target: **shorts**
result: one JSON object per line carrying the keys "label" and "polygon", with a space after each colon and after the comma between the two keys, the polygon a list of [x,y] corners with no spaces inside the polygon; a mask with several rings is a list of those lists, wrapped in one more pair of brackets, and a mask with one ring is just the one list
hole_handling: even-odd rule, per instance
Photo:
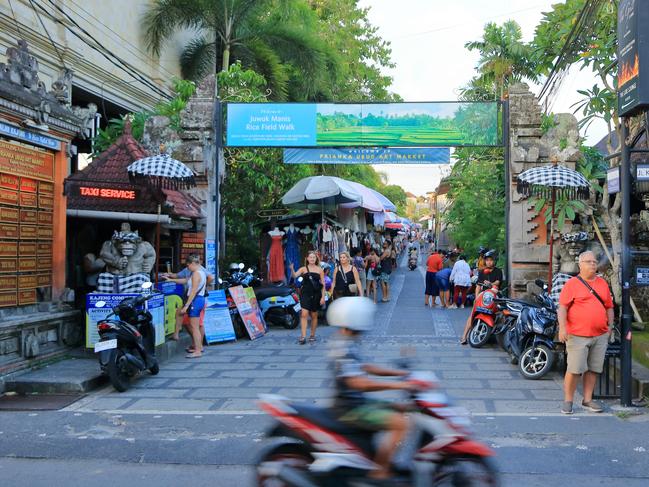
{"label": "shorts", "polygon": [[378,278],[378,280],[383,282],[388,283],[390,279],[390,273],[382,272]]}
{"label": "shorts", "polygon": [[196,318],[200,317],[203,310],[205,306],[205,298],[202,296],[195,296],[190,305],[188,309],[187,315],[191,318]]}
{"label": "shorts", "polygon": [[587,371],[598,373],[603,372],[603,365],[606,351],[608,347],[609,333],[592,337],[585,337],[573,335],[569,335],[566,343],[567,361],[567,372],[574,374],[582,374]]}
{"label": "shorts", "polygon": [[367,272],[366,277],[366,281],[372,281],[376,280],[376,277],[372,269],[369,269]]}
{"label": "shorts", "polygon": [[436,272],[427,271],[425,279],[425,295],[435,297],[439,296],[439,288],[437,283]]}
{"label": "shorts", "polygon": [[378,401],[372,401],[354,408],[343,413],[338,417],[339,421],[367,430],[374,431],[380,431],[384,430],[389,421],[390,417],[395,414],[395,410],[391,408],[390,403]]}
{"label": "shorts", "polygon": [[447,279],[441,278],[438,276],[436,276],[436,284],[440,291],[448,291],[450,288],[450,281]]}

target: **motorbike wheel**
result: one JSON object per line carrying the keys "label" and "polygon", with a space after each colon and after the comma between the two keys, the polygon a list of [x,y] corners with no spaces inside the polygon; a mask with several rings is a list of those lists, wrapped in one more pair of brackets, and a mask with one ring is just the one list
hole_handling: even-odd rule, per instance
{"label": "motorbike wheel", "polygon": [[298,444],[283,444],[275,447],[264,453],[258,462],[256,467],[257,475],[257,485],[260,487],[282,487],[291,485],[283,480],[277,475],[277,471],[280,469],[279,465],[284,465],[294,469],[306,471],[314,459],[307,451]]}
{"label": "motorbike wheel", "polygon": [[156,358],[154,365],[149,368],[149,371],[151,375],[157,375],[159,372],[160,371],[159,364]]}
{"label": "motorbike wheel", "polygon": [[283,325],[285,329],[293,329],[297,328],[298,324],[299,324],[300,320],[299,314],[293,310],[288,310]]}
{"label": "motorbike wheel", "polygon": [[479,319],[477,319],[473,324],[468,336],[468,341],[471,347],[476,348],[480,348],[486,344],[490,337],[494,329],[485,322]]}
{"label": "motorbike wheel", "polygon": [[120,392],[124,392],[130,387],[130,376],[121,364],[124,359],[124,352],[118,349],[115,349],[108,361],[106,368],[109,379],[115,389]]}
{"label": "motorbike wheel", "polygon": [[500,483],[499,477],[496,469],[492,462],[488,459],[483,457],[467,456],[463,457],[450,458],[444,461],[434,473],[432,485],[437,486],[462,487],[498,487]]}
{"label": "motorbike wheel", "polygon": [[519,371],[525,379],[536,380],[541,378],[547,374],[552,369],[555,359],[555,352],[551,350],[545,345],[540,344],[535,346],[529,346],[525,348],[519,360]]}

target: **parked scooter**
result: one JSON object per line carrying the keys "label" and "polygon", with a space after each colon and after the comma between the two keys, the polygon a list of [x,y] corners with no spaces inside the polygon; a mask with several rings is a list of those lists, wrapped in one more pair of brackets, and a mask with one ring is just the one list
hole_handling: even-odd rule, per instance
{"label": "parked scooter", "polygon": [[[280,396],[264,395],[261,399],[261,408],[278,421],[267,436],[274,441],[262,454],[257,464],[257,485],[315,486],[334,485],[339,486],[366,485],[368,472],[377,467],[374,461],[377,433],[353,428],[338,421],[331,411],[311,405],[292,403]],[[438,385],[435,377],[428,373],[413,373],[408,379],[420,385],[424,390],[410,394],[410,416],[416,432],[410,437],[413,444],[404,446],[404,451],[414,452],[406,465],[394,467],[395,477],[390,480],[390,485],[453,485],[491,486],[498,485],[498,476],[490,458],[495,454],[489,447],[473,439],[468,429],[470,423],[467,412],[462,408],[454,407],[445,393],[431,391]]]}
{"label": "parked scooter", "polygon": [[[480,348],[487,343],[494,331],[495,320],[498,310],[497,300],[499,293],[498,287],[494,286],[483,291],[477,295],[471,318],[472,325],[468,335],[468,342],[472,348]],[[484,285],[480,283],[476,285]]]}
{"label": "parked scooter", "polygon": [[[125,392],[129,387],[131,378],[140,372],[148,369],[152,375],[156,375],[159,371],[158,361],[155,355],[155,331],[152,321],[152,315],[146,310],[137,309],[154,295],[145,292],[152,287],[152,283],[148,282],[142,285],[143,292],[140,296],[126,298],[113,308],[111,313],[97,324],[100,339],[95,345],[95,353],[99,353],[99,361],[102,371],[108,375],[111,383],[118,392]],[[105,301],[98,301],[94,307],[101,308],[106,306]]]}
{"label": "parked scooter", "polygon": [[267,324],[271,325],[282,326],[287,329],[293,329],[298,326],[301,307],[298,296],[292,288],[288,287],[281,287],[271,286],[256,288],[255,291],[258,302],[265,320]]}
{"label": "parked scooter", "polygon": [[519,372],[527,379],[535,380],[543,377],[551,370],[556,359],[556,348],[554,339],[558,326],[556,307],[554,302],[547,292],[548,287],[542,280],[538,279],[534,282],[543,290],[537,297],[540,306],[528,305],[523,307],[516,321],[515,326],[508,331],[505,342],[506,349],[510,354],[513,363],[518,363]]}

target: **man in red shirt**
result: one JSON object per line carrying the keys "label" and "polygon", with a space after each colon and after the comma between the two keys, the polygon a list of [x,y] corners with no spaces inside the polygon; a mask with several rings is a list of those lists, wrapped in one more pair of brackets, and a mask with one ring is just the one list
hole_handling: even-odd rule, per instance
{"label": "man in red shirt", "polygon": [[430,255],[427,259],[426,263],[427,269],[425,280],[425,306],[428,306],[430,297],[432,297],[431,307],[436,307],[436,299],[440,292],[436,282],[436,273],[443,269],[443,261],[442,257],[437,250],[433,248]]}
{"label": "man in red shirt", "polygon": [[606,349],[614,323],[614,306],[607,282],[596,275],[598,263],[593,252],[587,251],[579,256],[579,274],[568,281],[561,292],[559,300],[558,318],[559,324],[559,340],[566,343],[567,357],[567,369],[564,381],[564,402],[561,412],[565,414],[573,414],[573,397],[580,377],[583,373],[583,407],[593,412],[602,412],[602,406],[593,400],[592,396],[597,375],[602,372]]}

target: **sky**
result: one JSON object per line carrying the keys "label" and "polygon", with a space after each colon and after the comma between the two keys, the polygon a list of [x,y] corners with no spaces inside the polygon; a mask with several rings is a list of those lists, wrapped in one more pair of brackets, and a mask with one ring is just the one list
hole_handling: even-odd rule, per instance
{"label": "sky", "polygon": [[[393,77],[392,91],[400,95],[406,101],[457,101],[459,88],[465,84],[474,76],[479,54],[464,49],[464,43],[481,39],[484,25],[492,21],[500,24],[509,19],[517,21],[522,29],[524,40],[529,41],[533,38],[535,27],[542,18],[542,12],[550,10],[552,4],[564,3],[556,0],[415,0],[360,0],[359,5],[370,8],[368,15],[371,24],[378,28],[378,35],[391,43],[393,61],[397,66],[384,72]],[[448,166],[381,165],[374,168],[387,174],[389,183],[399,185],[408,191],[420,196],[435,189],[442,174],[448,173]],[[591,87],[596,82],[589,72],[572,70],[564,81],[551,109],[554,113],[573,112],[570,106],[581,98],[576,89]],[[585,135],[587,143],[594,144],[607,133],[603,124],[592,124]],[[540,86],[532,86],[532,91],[538,93]]]}

